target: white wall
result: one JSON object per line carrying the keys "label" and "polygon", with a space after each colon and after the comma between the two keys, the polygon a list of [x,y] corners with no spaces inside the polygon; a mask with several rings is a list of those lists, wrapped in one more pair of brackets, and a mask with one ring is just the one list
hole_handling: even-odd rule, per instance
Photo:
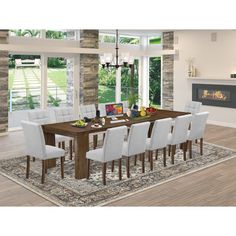
{"label": "white wall", "polygon": [[[204,83],[225,84],[236,85],[236,78],[234,82],[229,80],[231,72],[236,72],[236,31],[231,30],[211,31],[185,30],[187,31],[175,31],[175,49],[179,51],[174,63],[174,110],[183,110],[185,103],[192,98],[192,91],[191,89],[192,83]],[[236,127],[236,109],[218,107],[208,106],[203,106],[202,111],[210,111],[209,123],[233,127]],[[198,76],[202,77],[202,80],[187,80],[188,65],[186,61],[189,57],[194,57],[194,64],[198,71]],[[216,42],[211,42],[211,33],[217,32],[217,38]],[[210,80],[215,78],[223,80]]]}

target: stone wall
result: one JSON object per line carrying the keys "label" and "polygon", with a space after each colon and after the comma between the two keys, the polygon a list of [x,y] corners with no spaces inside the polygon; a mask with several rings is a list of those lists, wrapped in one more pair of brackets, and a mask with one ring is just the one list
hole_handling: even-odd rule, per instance
{"label": "stone wall", "polygon": [[[8,52],[6,51],[0,51],[0,135],[7,132],[8,130]],[[7,44],[8,42],[8,30],[0,30],[0,44]]]}
{"label": "stone wall", "polygon": [[[163,83],[162,90],[163,88],[162,95],[162,105],[163,109],[173,110],[173,83],[174,63],[174,55],[163,55],[163,66],[162,70],[163,76]],[[173,50],[174,48],[174,32],[163,32],[162,38],[163,40],[163,50]]]}
{"label": "stone wall", "polygon": [[[98,76],[99,60],[99,56],[94,54],[81,54],[80,57],[80,103],[83,104],[98,104]],[[85,48],[98,48],[99,31],[97,30],[81,30],[80,33],[80,47]]]}

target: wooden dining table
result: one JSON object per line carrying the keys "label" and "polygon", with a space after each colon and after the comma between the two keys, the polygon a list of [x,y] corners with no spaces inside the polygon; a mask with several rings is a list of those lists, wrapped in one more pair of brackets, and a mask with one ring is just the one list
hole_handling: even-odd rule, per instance
{"label": "wooden dining table", "polygon": [[[89,151],[89,135],[94,133],[103,132],[109,128],[121,126],[125,125],[126,126],[131,126],[132,124],[144,122],[148,121],[151,122],[149,133],[150,135],[154,121],[157,120],[167,118],[175,118],[178,116],[190,114],[186,112],[174,111],[158,109],[156,113],[152,115],[143,117],[130,118],[125,115],[122,117],[117,118],[120,119],[125,119],[125,122],[117,123],[111,123],[111,118],[105,118],[105,124],[99,128],[92,128],[93,122],[89,122],[87,126],[83,128],[80,128],[72,126],[73,121],[60,123],[47,124],[42,126],[45,138],[46,145],[51,145],[55,146],[55,135],[57,134],[72,137],[74,138],[74,143],[75,159],[74,157],[75,165],[75,179],[81,179],[86,178],[87,172],[87,165],[86,152]],[[51,160],[48,164],[48,168],[56,166],[56,160]]]}

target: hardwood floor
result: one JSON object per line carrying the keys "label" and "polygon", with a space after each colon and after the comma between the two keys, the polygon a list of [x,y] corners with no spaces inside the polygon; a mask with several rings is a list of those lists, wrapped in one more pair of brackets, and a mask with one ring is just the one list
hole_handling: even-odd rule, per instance
{"label": "hardwood floor", "polygon": [[[114,202],[107,205],[112,206],[215,206],[236,206],[236,158],[222,163],[206,169],[180,178],[145,191],[136,194]],[[26,189],[3,176],[0,175],[0,206],[53,206],[52,203]],[[231,148],[236,149],[236,129],[211,125],[207,125],[205,136],[205,141]],[[14,132],[4,137],[0,137],[0,159],[16,155],[22,154],[24,149],[23,141],[21,132]]]}

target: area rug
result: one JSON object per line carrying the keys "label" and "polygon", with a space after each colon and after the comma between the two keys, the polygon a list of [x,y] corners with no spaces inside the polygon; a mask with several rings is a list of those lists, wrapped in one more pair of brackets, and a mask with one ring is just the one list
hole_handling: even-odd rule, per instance
{"label": "area rug", "polygon": [[0,173],[57,205],[62,206],[96,206],[103,205],[115,200],[143,190],[170,180],[199,170],[218,163],[236,157],[236,150],[233,150],[207,143],[204,143],[203,149],[204,155],[200,157],[198,144],[194,144],[193,149],[193,158],[183,162],[183,155],[181,150],[177,149],[174,166],[170,162],[170,157],[167,157],[167,167],[163,167],[163,160],[161,151],[156,161],[154,157],[154,170],[150,172],[150,164],[147,158],[145,163],[146,167],[146,171],[143,175],[141,168],[141,162],[138,161],[136,167],[132,158],[130,168],[131,178],[126,178],[126,159],[122,164],[123,180],[119,182],[118,175],[118,168],[116,163],[114,172],[111,172],[111,168],[108,164],[107,177],[107,186],[102,185],[102,179],[101,164],[92,161],[91,166],[91,175],[89,180],[85,179],[77,180],[74,177],[74,162],[66,158],[65,165],[65,178],[62,180],[60,176],[60,163],[58,162],[56,167],[49,170],[46,176],[45,184],[41,184],[41,162],[37,160],[31,163],[30,179],[25,179],[26,165],[26,156],[0,161]]}

